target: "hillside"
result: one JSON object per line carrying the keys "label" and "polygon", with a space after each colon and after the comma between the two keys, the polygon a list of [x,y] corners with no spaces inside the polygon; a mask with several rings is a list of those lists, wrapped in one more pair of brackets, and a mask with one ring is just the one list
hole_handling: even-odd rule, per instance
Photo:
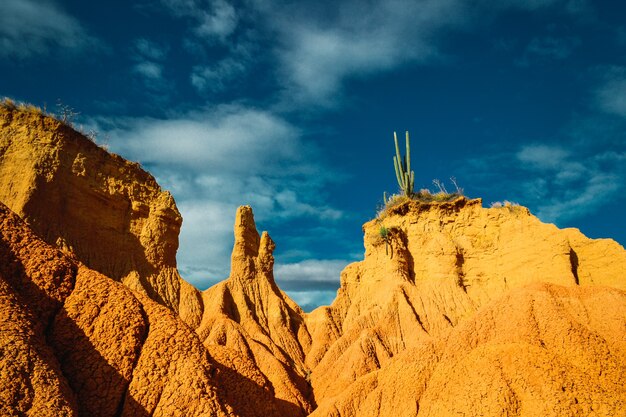
{"label": "hillside", "polygon": [[[313,371],[311,380],[319,407],[313,416],[347,416],[426,415],[545,415],[584,414],[601,408],[600,415],[614,415],[623,407],[626,396],[622,381],[626,365],[624,338],[626,327],[626,251],[613,240],[589,240],[574,229],[560,230],[535,218],[524,207],[483,208],[480,200],[459,199],[444,203],[409,202],[392,210],[386,217],[365,223],[365,260],[348,266],[343,272],[336,301],[309,314],[306,322],[314,342],[306,360]],[[379,234],[382,225],[390,231],[389,249]]]}
{"label": "hillside", "polygon": [[306,314],[274,282],[274,243],[267,232],[258,233],[251,207],[241,206],[235,215],[230,277],[201,293],[183,280],[175,267],[181,218],[173,198],[142,168],[104,150],[68,126],[35,110],[4,104],[0,110],[0,319],[0,407],[6,415],[155,416],[310,416],[314,417],[483,415],[542,416],[582,415],[615,416],[626,408],[626,249],[610,239],[590,240],[575,229],[561,229],[538,220],[524,207],[483,208],[480,199],[461,198],[446,202],[406,201],[364,225],[364,258],[342,271],[340,288],[333,303]]}

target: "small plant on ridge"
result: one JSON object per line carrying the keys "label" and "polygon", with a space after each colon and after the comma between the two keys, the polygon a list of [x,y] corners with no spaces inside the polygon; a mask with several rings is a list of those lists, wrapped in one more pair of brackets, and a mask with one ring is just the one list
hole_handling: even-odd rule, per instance
{"label": "small plant on ridge", "polygon": [[387,256],[388,254],[388,250],[390,237],[390,233],[389,229],[384,226],[381,225],[380,229],[379,230],[379,234],[385,243],[385,250]]}
{"label": "small plant on ridge", "polygon": [[455,192],[448,192],[443,182],[437,179],[433,180],[433,184],[437,187],[438,191],[433,193],[428,189],[424,188],[417,192],[414,191],[415,175],[411,169],[410,146],[409,133],[407,130],[405,139],[406,152],[404,157],[401,155],[396,132],[394,134],[395,156],[393,157],[395,174],[401,193],[388,196],[386,192],[383,193],[383,204],[377,214],[377,218],[382,218],[392,209],[400,206],[410,201],[426,203],[433,202],[445,202],[454,200],[464,195],[463,190],[459,185],[455,177],[449,178],[455,188]]}

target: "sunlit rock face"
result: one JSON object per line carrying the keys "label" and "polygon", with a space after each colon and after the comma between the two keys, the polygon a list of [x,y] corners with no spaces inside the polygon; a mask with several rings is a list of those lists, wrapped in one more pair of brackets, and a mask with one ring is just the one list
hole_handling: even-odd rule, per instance
{"label": "sunlit rock face", "polygon": [[135,163],[130,162],[99,147],[83,135],[57,120],[37,112],[3,105],[0,109],[0,200],[27,222],[33,230],[47,242],[71,253],[87,266],[144,294],[175,311],[193,328],[199,324],[202,308],[199,292],[181,278],[176,268],[176,254],[182,218],[171,195],[167,191],[163,191],[152,176]]}
{"label": "sunlit rock face", "polygon": [[[313,370],[311,379],[318,408],[312,416],[403,415],[500,415],[508,413],[556,416],[571,412],[584,414],[601,408],[605,416],[617,412],[626,397],[618,375],[626,369],[626,352],[619,336],[625,328],[626,250],[612,240],[590,240],[574,229],[561,230],[538,220],[522,207],[483,208],[480,200],[459,199],[444,203],[409,202],[364,225],[365,260],[349,265],[343,272],[337,297],[330,307],[319,307],[305,319],[313,341],[305,362]],[[599,371],[591,379],[583,369]]]}
{"label": "sunlit rock face", "polygon": [[626,250],[614,241],[588,239],[577,230],[542,223],[522,207],[482,208],[482,201],[463,198],[441,203],[404,202],[364,225],[364,260],[345,267],[335,302],[306,314],[277,286],[273,274],[275,244],[267,232],[258,233],[251,207],[243,206],[236,211],[230,277],[201,293],[179,277],[175,258],[182,219],[171,196],[142,168],[102,149],[66,125],[31,109],[0,105],[0,212],[0,409],[5,415],[104,416],[231,416],[250,417],[309,416],[313,417],[500,415],[541,416],[583,415],[616,416],[626,407],[623,377],[626,373]]}
{"label": "sunlit rock face", "polygon": [[292,300],[277,287],[273,275],[273,252],[275,244],[267,233],[258,234],[251,207],[243,206],[237,210],[234,229],[235,241],[231,259],[231,273],[227,280],[214,286],[203,293],[203,300],[206,307],[202,322],[197,331],[211,353],[217,347],[223,347],[249,364],[254,364],[267,380],[266,386],[272,387],[276,400],[274,405],[275,415],[304,416],[313,410],[310,387],[307,381],[308,369],[304,363],[305,353],[311,345],[311,339],[304,323],[304,313]]}

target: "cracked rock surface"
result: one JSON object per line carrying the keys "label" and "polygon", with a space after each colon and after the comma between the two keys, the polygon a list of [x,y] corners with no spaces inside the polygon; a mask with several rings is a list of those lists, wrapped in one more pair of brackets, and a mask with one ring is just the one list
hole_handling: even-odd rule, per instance
{"label": "cracked rock surface", "polygon": [[0,205],[1,236],[0,319],[0,380],[0,408],[6,416],[186,416],[191,415],[224,416],[233,415],[232,408],[219,398],[216,383],[217,367],[193,330],[169,309],[88,268],[39,239],[22,220],[5,206]]}
{"label": "cracked rock surface", "polygon": [[[623,377],[626,373],[626,354],[623,336],[626,330],[626,250],[611,239],[590,240],[575,229],[561,229],[541,222],[523,207],[483,208],[481,201],[462,198],[452,202],[424,204],[409,202],[390,211],[384,217],[364,224],[365,259],[344,268],[337,297],[331,306],[318,308],[305,318],[313,342],[306,358],[318,407],[311,416],[366,416],[533,415],[539,416],[580,415],[615,415],[626,402]],[[379,232],[382,225],[389,231],[387,247]]]}
{"label": "cracked rock surface", "polygon": [[275,245],[267,232],[258,233],[251,207],[241,206],[236,213],[230,277],[201,293],[179,277],[175,260],[181,217],[171,196],[142,168],[100,148],[70,127],[38,112],[2,105],[0,109],[0,416],[185,416],[276,417],[571,416],[618,416],[626,407],[626,250],[611,239],[589,239],[575,229],[561,229],[538,220],[524,207],[483,208],[480,200],[459,199],[441,203],[407,202],[386,210],[381,217],[364,224],[364,260],[345,267],[335,302],[307,314],[276,285],[273,273]]}

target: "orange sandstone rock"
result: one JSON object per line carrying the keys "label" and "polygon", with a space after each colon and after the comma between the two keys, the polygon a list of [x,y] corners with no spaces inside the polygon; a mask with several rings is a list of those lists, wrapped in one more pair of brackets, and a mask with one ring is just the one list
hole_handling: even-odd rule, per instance
{"label": "orange sandstone rock", "polygon": [[[312,344],[305,361],[312,370],[311,379],[318,408],[314,416],[407,415],[476,415],[472,410],[481,410],[478,415],[498,415],[533,409],[524,415],[557,415],[567,409],[569,403],[555,397],[553,391],[534,393],[558,375],[569,375],[576,380],[576,396],[588,389],[592,393],[585,396],[585,406],[571,406],[569,410],[590,410],[596,402],[607,405],[599,415],[610,415],[624,401],[624,392],[615,388],[619,373],[614,371],[601,378],[582,382],[571,354],[578,341],[588,351],[602,351],[609,338],[612,348],[610,355],[586,356],[585,367],[612,365],[613,370],[622,368],[625,357],[617,335],[624,324],[623,291],[626,287],[626,251],[613,240],[589,240],[573,229],[560,230],[552,225],[542,223],[522,207],[484,209],[479,201],[462,198],[453,202],[425,204],[411,202],[391,210],[386,217],[365,224],[365,260],[348,266],[343,272],[337,297],[331,306],[319,308],[305,318],[312,337]],[[606,339],[578,336],[569,345],[567,354],[545,346],[543,356],[535,352],[506,370],[507,377],[494,383],[493,364],[508,360],[515,350],[491,345],[482,347],[459,368],[435,368],[442,356],[452,349],[452,335],[470,321],[476,321],[474,333],[486,332],[491,336],[493,324],[485,322],[485,314],[499,323],[517,323],[507,330],[519,349],[537,339],[532,332],[519,332],[537,324],[548,326],[544,316],[556,317],[555,309],[561,301],[541,294],[574,291],[563,297],[577,309],[562,311],[566,314],[560,327],[550,327],[550,338],[565,340],[574,336],[571,329],[578,329],[577,317],[591,314],[579,299],[592,292],[601,300],[590,305],[596,316],[602,313],[602,302],[613,312],[611,329]],[[534,386],[528,382],[511,389],[503,384],[516,372],[527,381],[538,378]],[[478,404],[490,386],[502,394],[481,409]],[[545,302],[546,312],[532,312],[535,297]],[[584,324],[591,334],[606,326],[599,321]],[[387,250],[379,232],[382,225],[390,231]],[[499,307],[481,315],[476,312],[499,300]],[[563,363],[547,366],[556,354],[566,356]],[[590,285],[608,285],[617,289],[605,290],[578,287]],[[449,391],[444,390],[444,381],[462,381]],[[534,402],[553,403],[553,408],[535,408]],[[560,286],[531,287],[537,283],[552,283]],[[523,302],[514,298],[525,287]],[[599,390],[589,389],[594,384],[610,387]],[[602,392],[611,396],[611,400],[602,400]],[[482,376],[474,379],[472,375],[481,369]],[[464,397],[477,398],[463,405]],[[462,386],[464,395],[456,395]]]}
{"label": "orange sandstone rock", "polygon": [[0,204],[0,408],[3,416],[77,416],[76,398],[62,372],[60,364],[46,340],[46,333],[49,323],[72,290],[77,268],[57,250],[37,240],[33,233],[23,224],[19,218]]}
{"label": "orange sandstone rock", "polygon": [[380,369],[358,378],[346,391],[325,400],[311,416],[428,416],[473,415],[497,416],[504,415],[543,416],[579,415],[618,416],[626,401],[626,391],[622,383],[626,365],[623,335],[626,328],[626,292],[604,287],[568,287],[552,284],[530,284],[510,291],[507,295],[484,306],[474,316],[455,327],[443,338],[422,343],[399,353]]}
{"label": "orange sandstone rock", "polygon": [[310,388],[306,380],[306,367],[304,363],[304,353],[312,342],[304,324],[303,313],[275,284],[273,276],[273,257],[274,243],[266,232],[259,236],[250,207],[244,206],[238,209],[234,227],[235,241],[232,257],[231,272],[229,279],[206,290],[203,295],[205,310],[202,322],[197,330],[206,347],[222,346],[243,356],[248,363],[254,364],[267,380],[267,384],[275,396],[275,408],[279,414],[265,414],[274,415],[304,416],[313,409],[310,397]]}
{"label": "orange sandstone rock", "polygon": [[[336,301],[307,315],[277,287],[273,277],[274,243],[266,232],[258,234],[250,207],[237,210],[230,278],[201,293],[180,278],[175,261],[181,219],[172,197],[138,166],[106,152],[60,122],[34,111],[0,105],[0,198],[30,225],[0,203],[0,411],[6,416],[233,416],[250,417],[307,416],[318,417],[486,415],[554,416],[569,415],[616,416],[626,409],[626,313],[626,250],[610,239],[590,240],[575,229],[561,229],[541,222],[522,207],[483,208],[480,200],[459,199],[444,203],[408,202],[388,210],[382,218],[364,224],[365,258],[344,269]],[[379,231],[383,225],[389,232],[385,240]]]}
{"label": "orange sandstone rock", "polygon": [[78,399],[79,415],[100,416],[108,416],[115,415],[121,407],[149,329],[141,304],[129,289],[83,266],[79,268],[74,291],[66,300],[63,307],[56,316],[53,325],[50,339],[61,365],[62,369]]}
{"label": "orange sandstone rock", "polygon": [[37,238],[16,215],[0,204],[0,330],[0,404],[2,415],[13,416],[29,415],[38,416],[187,416],[192,415],[221,416],[237,416],[228,400],[245,400],[222,397],[217,387],[220,370],[193,330],[169,309],[86,267]]}
{"label": "orange sandstone rock", "polygon": [[27,222],[35,232],[47,242],[74,254],[85,265],[148,295],[153,299],[177,311],[183,320],[195,327],[199,324],[202,308],[199,292],[178,275],[175,258],[182,219],[171,195],[160,188],[153,177],[139,166],[104,150],[73,129],[54,119],[39,113],[4,105],[0,107],[0,200]]}

